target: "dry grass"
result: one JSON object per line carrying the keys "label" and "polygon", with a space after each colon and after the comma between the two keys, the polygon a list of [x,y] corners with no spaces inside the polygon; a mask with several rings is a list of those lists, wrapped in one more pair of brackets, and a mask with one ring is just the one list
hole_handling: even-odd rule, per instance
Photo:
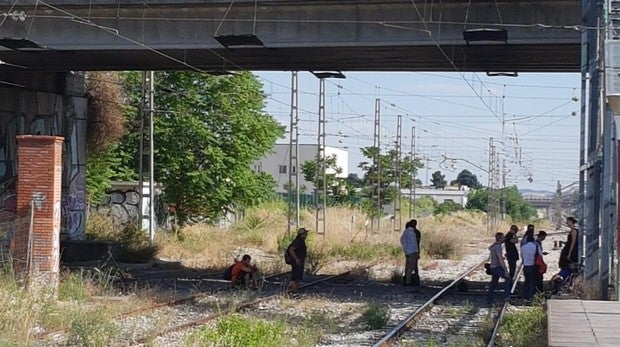
{"label": "dry grass", "polygon": [[[226,229],[205,225],[195,225],[184,228],[178,234],[159,235],[157,242],[160,247],[159,256],[166,259],[181,261],[184,266],[203,268],[223,268],[232,262],[234,258],[244,253],[250,253],[262,266],[278,271],[283,263],[280,247],[283,238],[286,234],[286,204],[279,202],[274,202],[248,211],[244,220]],[[344,207],[335,207],[327,209],[326,224],[326,232],[323,236],[312,232],[307,241],[309,248],[309,267],[311,272],[316,272],[327,263],[345,259],[366,262],[381,260],[400,262],[402,257],[400,245],[401,228],[396,228],[391,218],[382,220],[380,231],[372,231],[370,222],[361,210]],[[467,211],[460,211],[449,215],[430,216],[418,218],[418,225],[422,232],[423,258],[460,258],[464,241],[489,237],[486,226],[486,214]],[[315,216],[312,211],[304,210],[301,214],[301,225],[314,231]]]}
{"label": "dry grass", "polygon": [[137,307],[144,307],[149,300],[143,299],[149,295],[134,295],[131,300],[122,300],[98,296],[105,293],[108,288],[104,285],[95,283],[96,277],[82,272],[70,274],[63,274],[59,288],[58,300],[55,293],[51,293],[48,285],[30,285],[28,290],[23,289],[16,281],[11,273],[10,269],[0,269],[0,301],[4,304],[0,305],[0,346],[23,346],[34,345],[41,333],[64,328],[68,333],[69,345],[103,346],[108,344],[117,332],[113,321],[122,313]]}

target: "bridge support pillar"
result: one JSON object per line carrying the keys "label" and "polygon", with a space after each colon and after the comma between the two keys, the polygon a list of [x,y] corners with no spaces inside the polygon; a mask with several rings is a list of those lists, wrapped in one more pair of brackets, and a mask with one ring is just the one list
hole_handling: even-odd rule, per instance
{"label": "bridge support pillar", "polygon": [[61,238],[77,240],[84,238],[84,225],[87,205],[85,177],[86,169],[86,153],[87,101],[85,94],[84,76],[80,73],[62,72],[31,72],[0,72],[0,149],[0,224],[14,219],[16,212],[16,186],[17,166],[16,135],[35,135],[62,136],[67,140],[63,143],[61,216]]}

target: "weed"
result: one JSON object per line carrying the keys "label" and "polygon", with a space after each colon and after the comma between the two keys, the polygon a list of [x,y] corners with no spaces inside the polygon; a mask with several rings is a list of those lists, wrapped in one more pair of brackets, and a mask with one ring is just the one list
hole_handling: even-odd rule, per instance
{"label": "weed", "polygon": [[59,284],[59,291],[58,296],[60,300],[69,300],[83,302],[87,297],[87,291],[83,276],[83,272],[81,271],[78,273],[70,273],[63,278],[61,280]]}
{"label": "weed", "polygon": [[286,330],[286,325],[282,322],[269,322],[253,318],[247,318],[238,314],[231,314],[220,319],[214,329],[204,327],[198,330],[187,337],[185,341],[187,345],[240,347],[276,347],[286,345],[286,337],[284,334]]}
{"label": "weed", "polygon": [[542,306],[534,306],[520,310],[508,312],[505,317],[500,327],[500,333],[499,337],[496,341],[499,346],[540,346],[545,345],[546,325],[546,314]]}
{"label": "weed", "polygon": [[367,305],[361,317],[366,327],[373,330],[383,328],[387,323],[389,319],[389,311],[387,307],[374,303],[372,303]]}
{"label": "weed", "polygon": [[69,337],[68,339],[69,345],[75,345],[92,346],[96,347],[101,346],[108,346],[117,332],[117,327],[113,324],[111,318],[106,316],[104,312],[98,310],[96,311],[78,311],[73,314],[71,325],[68,331]]}
{"label": "weed", "polygon": [[346,245],[335,245],[330,249],[329,254],[331,256],[342,257],[354,260],[359,260],[366,261],[384,257],[390,257],[394,258],[403,256],[401,245],[387,244],[378,244],[356,243]]}

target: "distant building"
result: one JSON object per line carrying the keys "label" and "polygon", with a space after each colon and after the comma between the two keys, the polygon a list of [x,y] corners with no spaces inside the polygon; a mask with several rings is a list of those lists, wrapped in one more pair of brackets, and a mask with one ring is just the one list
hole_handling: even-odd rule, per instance
{"label": "distant building", "polygon": [[[290,170],[298,171],[300,189],[312,194],[314,187],[313,183],[305,181],[300,168],[289,168],[289,159],[290,157],[288,144],[276,144],[274,148],[274,152],[265,156],[265,157],[254,163],[253,168],[255,172],[264,172],[269,174],[277,181],[276,192],[282,193],[285,192],[289,182],[289,176]],[[345,178],[349,175],[348,166],[348,152],[333,147],[325,146],[325,157],[336,155],[336,166],[341,168],[343,172],[337,176]],[[315,161],[319,145],[313,144],[299,144],[299,150],[298,163],[300,167],[305,161]],[[328,170],[327,173],[335,173]]]}
{"label": "distant building", "polygon": [[[469,190],[466,186],[462,186],[461,190],[447,190],[437,189],[421,188],[417,188],[416,187],[414,201],[423,197],[430,197],[434,199],[439,204],[444,202],[451,201],[465,207],[468,201],[467,197]],[[410,193],[409,189],[401,189],[401,195],[408,198]]]}

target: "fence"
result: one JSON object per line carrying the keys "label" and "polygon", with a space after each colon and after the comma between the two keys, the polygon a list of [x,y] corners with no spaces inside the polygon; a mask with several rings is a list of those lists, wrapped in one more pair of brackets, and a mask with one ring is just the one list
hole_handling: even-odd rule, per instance
{"label": "fence", "polygon": [[[33,220],[34,202],[33,200],[27,208],[26,217],[19,218],[15,213],[4,213],[3,217],[0,221],[0,268],[6,269],[16,267],[29,273],[32,262],[32,246],[34,242],[33,231]],[[22,252],[17,253],[17,257],[13,257],[10,253],[11,245],[18,247],[23,244]]]}

